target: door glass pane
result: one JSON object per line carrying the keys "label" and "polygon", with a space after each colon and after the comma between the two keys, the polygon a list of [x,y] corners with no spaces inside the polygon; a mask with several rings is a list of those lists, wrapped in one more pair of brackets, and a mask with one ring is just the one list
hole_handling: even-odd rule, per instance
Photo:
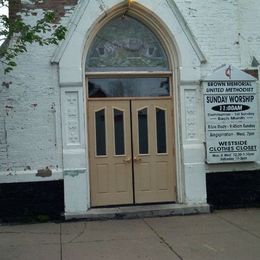
{"label": "door glass pane", "polygon": [[148,133],[148,109],[146,108],[143,109],[138,111],[138,125],[139,143],[139,154],[148,154]]}
{"label": "door glass pane", "polygon": [[169,79],[166,77],[158,78],[107,78],[93,79],[89,79],[89,97],[93,98],[104,97],[157,97],[168,96],[170,95],[169,86]]}
{"label": "door glass pane", "polygon": [[125,154],[125,150],[124,135],[124,112],[116,109],[114,109],[114,129],[115,147],[115,154],[117,155],[121,155]]}
{"label": "door glass pane", "polygon": [[106,155],[106,132],[105,113],[105,109],[102,109],[102,110],[95,112],[95,119],[96,137],[96,155],[99,156]]}
{"label": "door glass pane", "polygon": [[156,120],[157,138],[157,153],[165,153],[167,152],[166,141],[166,111],[158,108],[156,108]]}
{"label": "door glass pane", "polygon": [[120,16],[110,21],[99,31],[94,39],[87,56],[86,63],[86,71],[127,71],[131,70],[138,71],[164,71],[169,70],[168,62],[166,54],[160,42],[154,33],[145,25],[139,21],[129,16]]}

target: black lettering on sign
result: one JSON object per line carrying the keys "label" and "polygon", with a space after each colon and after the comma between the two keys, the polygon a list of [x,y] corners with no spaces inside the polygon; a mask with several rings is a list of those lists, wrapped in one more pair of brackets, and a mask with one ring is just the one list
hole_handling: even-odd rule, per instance
{"label": "black lettering on sign", "polygon": [[232,102],[244,102],[242,103],[247,102],[253,102],[253,101],[255,97],[253,95],[251,96],[229,96],[229,101]]}
{"label": "black lettering on sign", "polygon": [[224,105],[220,105],[212,107],[211,109],[215,111],[222,112],[226,112],[239,111],[237,112],[241,111],[244,111],[250,109],[250,106],[239,104],[228,104]]}

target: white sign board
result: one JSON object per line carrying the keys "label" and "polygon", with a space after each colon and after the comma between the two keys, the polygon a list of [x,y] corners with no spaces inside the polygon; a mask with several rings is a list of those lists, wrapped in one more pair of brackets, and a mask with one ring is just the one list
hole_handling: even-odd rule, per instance
{"label": "white sign board", "polygon": [[257,108],[256,79],[230,65],[224,65],[213,74],[205,79],[203,83],[204,93],[205,120],[206,132],[207,163],[229,163],[255,161],[257,156],[258,149],[257,130],[258,121]]}

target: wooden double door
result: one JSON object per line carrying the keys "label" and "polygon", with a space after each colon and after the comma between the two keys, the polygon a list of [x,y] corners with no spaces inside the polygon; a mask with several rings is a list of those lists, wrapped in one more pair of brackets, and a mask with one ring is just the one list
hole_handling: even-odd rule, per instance
{"label": "wooden double door", "polygon": [[90,177],[91,203],[91,207],[100,206],[150,203],[167,202],[176,201],[176,188],[174,146],[174,137],[172,111],[172,99],[119,100],[88,100],[88,106]]}

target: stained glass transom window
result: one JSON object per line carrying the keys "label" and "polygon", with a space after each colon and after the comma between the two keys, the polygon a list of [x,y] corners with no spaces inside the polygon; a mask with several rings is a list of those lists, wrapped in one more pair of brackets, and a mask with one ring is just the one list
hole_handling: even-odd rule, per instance
{"label": "stained glass transom window", "polygon": [[97,34],[90,48],[86,61],[86,71],[124,71],[131,70],[140,71],[144,70],[153,71],[155,70],[160,71],[164,71],[169,70],[168,62],[165,51],[155,34],[141,22],[129,16],[125,16],[121,17],[117,17],[106,24]]}

